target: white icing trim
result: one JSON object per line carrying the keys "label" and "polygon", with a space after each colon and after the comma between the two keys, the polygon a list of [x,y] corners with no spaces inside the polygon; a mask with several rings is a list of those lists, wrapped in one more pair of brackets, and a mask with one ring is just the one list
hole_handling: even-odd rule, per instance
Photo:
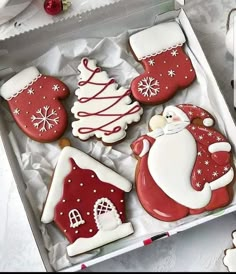
{"label": "white icing trim", "polygon": [[219,152],[223,151],[224,152],[230,152],[231,150],[231,145],[227,142],[221,142],[212,144],[208,147],[208,151],[211,153]]}
{"label": "white icing trim", "polygon": [[214,120],[211,118],[207,118],[203,120],[203,122],[204,126],[209,127],[213,126],[214,124]]}
{"label": "white icing trim", "polygon": [[141,158],[147,154],[150,148],[150,144],[149,144],[148,140],[144,139],[143,142],[143,147],[142,151],[139,156]]}
{"label": "white icing trim", "polygon": [[236,248],[232,249],[230,249],[226,250],[226,254],[223,260],[224,264],[228,267],[229,272],[236,272]]}
{"label": "white icing trim", "polygon": [[94,249],[100,247],[109,243],[125,237],[133,233],[134,231],[131,223],[127,223],[119,225],[116,229],[115,229],[111,231],[98,231],[97,234],[90,238],[79,238],[72,244],[68,246],[67,247],[67,252],[69,256],[74,256]]}
{"label": "white icing trim", "polygon": [[233,235],[233,243],[236,248],[236,232],[234,232]]}
{"label": "white icing trim", "polygon": [[211,190],[215,190],[223,187],[231,183],[234,177],[234,171],[232,167],[226,174],[214,181],[210,182],[210,186]]}
{"label": "white icing trim", "polygon": [[101,181],[106,182],[117,187],[125,192],[129,192],[132,188],[132,184],[126,179],[88,155],[74,148],[70,147],[65,147],[62,151],[59,157],[57,165],[55,169],[53,178],[49,192],[43,212],[41,219],[42,223],[49,223],[53,221],[54,217],[54,211],[55,207],[61,199],[63,194],[64,182],[65,177],[71,172],[72,168],[69,159],[72,158],[79,167],[83,169],[88,169],[93,170]]}
{"label": "white icing trim", "polygon": [[177,22],[166,22],[168,23],[163,23],[144,30],[135,34],[130,37],[130,44],[133,51],[138,59],[139,60],[145,59],[150,57],[155,56],[164,52],[178,47],[183,45],[186,41],[186,39],[181,28]]}
{"label": "white icing trim", "polygon": [[36,67],[30,67],[28,68],[23,70],[11,78],[6,82],[4,83],[0,89],[0,95],[6,100],[10,100],[27,89],[42,76]]}
{"label": "white icing trim", "polygon": [[151,176],[159,187],[171,198],[175,201],[191,209],[197,209],[205,207],[210,202],[212,191],[208,183],[205,185],[202,191],[197,191],[192,187],[190,178],[196,161],[197,149],[196,142],[191,133],[186,129],[185,129],[173,135],[165,135],[158,137],[150,150],[148,158],[148,166]]}
{"label": "white icing trim", "polygon": [[179,108],[175,106],[170,106],[166,107],[163,113],[164,118],[168,112],[173,112],[182,119],[182,121],[186,122],[190,122],[189,118],[184,111],[183,111]]}

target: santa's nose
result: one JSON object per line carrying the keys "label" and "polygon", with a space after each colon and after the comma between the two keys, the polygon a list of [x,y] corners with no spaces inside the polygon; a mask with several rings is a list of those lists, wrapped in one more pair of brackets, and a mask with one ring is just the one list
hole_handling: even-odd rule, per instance
{"label": "santa's nose", "polygon": [[152,117],[149,123],[149,128],[153,131],[159,128],[163,128],[167,123],[167,121],[165,117],[161,115],[156,115]]}

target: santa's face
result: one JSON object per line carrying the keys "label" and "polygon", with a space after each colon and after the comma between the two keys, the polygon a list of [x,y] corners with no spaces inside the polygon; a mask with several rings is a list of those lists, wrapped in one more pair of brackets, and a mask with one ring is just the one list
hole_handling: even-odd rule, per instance
{"label": "santa's face", "polygon": [[150,135],[155,138],[165,134],[174,134],[179,132],[186,128],[190,123],[190,122],[186,117],[182,117],[177,113],[173,112],[175,111],[170,111],[166,110],[168,111],[164,111],[163,115],[156,115],[152,117],[150,121],[149,126],[152,131],[149,135]]}

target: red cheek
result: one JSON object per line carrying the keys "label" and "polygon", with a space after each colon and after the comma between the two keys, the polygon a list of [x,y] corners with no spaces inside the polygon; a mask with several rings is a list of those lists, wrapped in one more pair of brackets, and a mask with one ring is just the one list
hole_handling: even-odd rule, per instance
{"label": "red cheek", "polygon": [[182,120],[178,117],[173,117],[173,121],[176,122],[180,122]]}

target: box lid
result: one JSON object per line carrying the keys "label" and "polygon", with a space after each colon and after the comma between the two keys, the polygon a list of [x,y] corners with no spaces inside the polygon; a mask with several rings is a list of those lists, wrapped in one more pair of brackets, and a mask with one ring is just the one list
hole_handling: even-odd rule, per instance
{"label": "box lid", "polygon": [[[0,21],[0,40],[4,40],[11,37],[30,31],[59,22],[64,21],[73,17],[78,16],[83,13],[120,2],[126,2],[123,0],[101,0],[97,1],[91,0],[71,0],[71,6],[67,12],[63,12],[56,16],[51,16],[47,14],[44,10],[43,5],[44,1],[40,0],[21,0],[24,5],[19,5],[19,1],[20,0],[4,0],[9,6],[12,2],[14,7],[20,12],[21,10],[22,12],[16,16],[12,16],[8,18],[12,20],[5,19],[5,21],[8,21],[1,25],[1,18]],[[151,0],[147,2],[153,2],[162,4],[165,8],[161,9],[165,12],[176,9],[180,5],[184,5],[184,0]],[[137,0],[137,7],[139,4],[139,0]],[[14,4],[14,1],[18,3],[18,4]]]}

